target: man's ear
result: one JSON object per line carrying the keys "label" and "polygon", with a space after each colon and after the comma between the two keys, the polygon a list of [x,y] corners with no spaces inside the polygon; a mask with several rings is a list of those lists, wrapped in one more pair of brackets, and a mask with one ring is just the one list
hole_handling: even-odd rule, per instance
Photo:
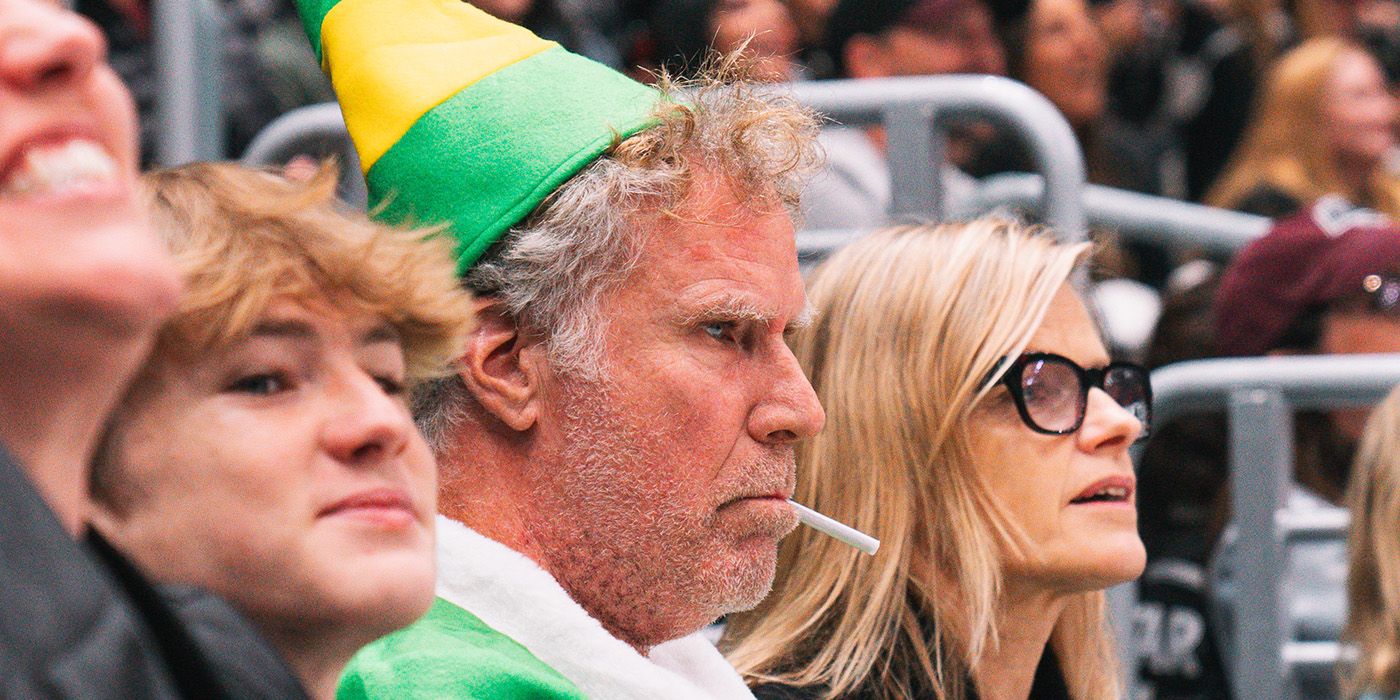
{"label": "man's ear", "polygon": [[539,403],[544,355],[539,345],[522,336],[514,319],[504,313],[496,300],[485,296],[474,301],[476,327],[467,339],[463,353],[456,364],[457,373],[469,391],[485,410],[511,429],[522,432],[532,428],[539,416]]}

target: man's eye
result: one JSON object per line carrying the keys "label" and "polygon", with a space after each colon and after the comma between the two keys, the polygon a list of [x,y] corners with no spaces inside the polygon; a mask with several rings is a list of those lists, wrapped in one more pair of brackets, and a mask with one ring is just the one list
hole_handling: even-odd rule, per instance
{"label": "man's eye", "polygon": [[733,323],[729,322],[712,322],[704,324],[703,328],[710,337],[716,340],[727,342],[733,341],[735,336],[735,328]]}
{"label": "man's eye", "polygon": [[289,383],[283,374],[276,373],[257,373],[238,378],[231,383],[227,390],[231,392],[262,396],[272,395],[287,390]]}

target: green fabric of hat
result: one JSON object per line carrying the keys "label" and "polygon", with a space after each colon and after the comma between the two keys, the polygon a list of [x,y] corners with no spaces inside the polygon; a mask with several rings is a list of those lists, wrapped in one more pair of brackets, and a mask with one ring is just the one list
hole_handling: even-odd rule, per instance
{"label": "green fabric of hat", "polygon": [[297,0],[298,10],[324,70],[330,76],[366,175],[372,212],[385,221],[418,225],[445,224],[458,240],[458,272],[466,272],[486,249],[573,175],[608,150],[617,141],[655,124],[654,112],[662,97],[657,91],[458,0]]}

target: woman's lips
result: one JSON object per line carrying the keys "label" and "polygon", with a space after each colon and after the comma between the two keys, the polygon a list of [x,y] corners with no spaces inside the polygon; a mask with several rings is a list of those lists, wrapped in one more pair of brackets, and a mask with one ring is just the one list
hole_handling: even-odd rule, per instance
{"label": "woman's lips", "polygon": [[1132,476],[1120,475],[1115,475],[1097,481],[1085,488],[1070,501],[1070,505],[1118,505],[1123,504],[1132,505],[1135,486],[1135,480]]}
{"label": "woman's lips", "polygon": [[340,500],[321,510],[318,517],[350,517],[385,526],[406,526],[416,521],[418,515],[408,494],[402,490],[390,488],[378,488],[357,493]]}

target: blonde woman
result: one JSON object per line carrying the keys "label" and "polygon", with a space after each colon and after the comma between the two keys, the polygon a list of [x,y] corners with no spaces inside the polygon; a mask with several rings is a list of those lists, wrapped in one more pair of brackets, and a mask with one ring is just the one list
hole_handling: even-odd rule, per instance
{"label": "blonde woman", "polygon": [[1137,533],[1129,446],[1139,438],[1149,413],[1150,390],[1145,369],[1110,360],[1086,308],[1067,282],[1087,247],[1061,245],[1039,232],[1005,222],[983,221],[968,224],[895,228],[872,234],[834,255],[813,274],[810,293],[815,319],[793,339],[794,347],[828,413],[827,430],[798,447],[798,499],[882,538],[882,549],[873,559],[805,531],[783,541],[774,592],[754,611],[732,617],[723,642],[731,660],[754,685],[759,698],[1109,698],[1118,694],[1116,666],[1104,624],[1104,587],[1137,577],[1146,557]]}
{"label": "blonde woman", "polygon": [[1337,37],[1311,39],[1284,55],[1266,76],[1253,118],[1227,167],[1205,198],[1209,204],[1275,217],[1286,216],[1328,194],[1339,195],[1354,203],[1400,219],[1400,176],[1385,169],[1386,156],[1397,146],[1394,126],[1400,115],[1400,106],[1388,90],[1384,75],[1375,58],[1362,47]]}
{"label": "blonde woman", "polygon": [[1348,621],[1342,638],[1356,646],[1358,653],[1355,664],[1343,672],[1342,687],[1345,698],[1400,696],[1400,528],[1396,527],[1400,520],[1400,388],[1396,388],[1373,412],[1366,426],[1353,467],[1347,495],[1352,521],[1348,544],[1350,559],[1347,588],[1348,600]]}
{"label": "blonde woman", "polygon": [[160,329],[154,350],[119,406],[98,451],[92,482],[95,528],[159,582],[199,585],[225,598],[247,616],[285,658],[312,698],[331,699],[342,670],[360,647],[425,615],[434,597],[435,460],[411,420],[407,393],[421,380],[438,376],[461,348],[471,319],[470,300],[459,286],[447,241],[383,226],[334,202],[334,170],[326,166],[304,183],[227,164],[196,164],[144,176],[154,198],[154,220],[177,259],[187,287],[179,309]]}

